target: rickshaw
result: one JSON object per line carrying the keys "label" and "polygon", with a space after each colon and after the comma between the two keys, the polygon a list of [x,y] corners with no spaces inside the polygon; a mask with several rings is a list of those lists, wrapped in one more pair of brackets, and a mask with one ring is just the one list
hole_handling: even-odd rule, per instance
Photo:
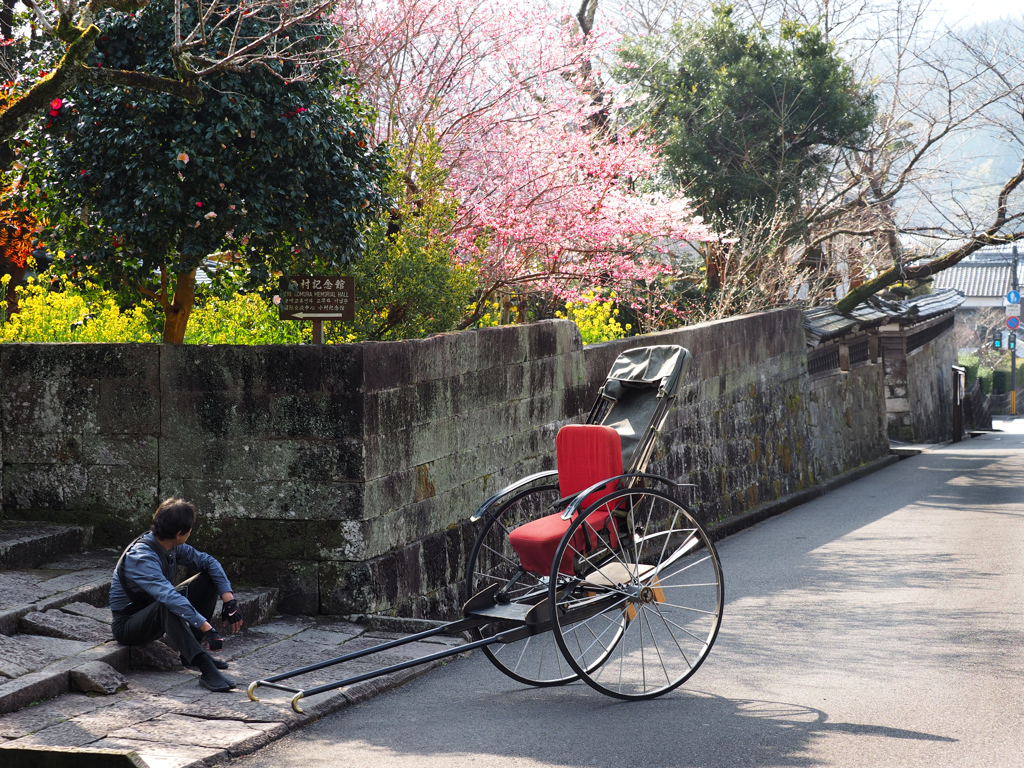
{"label": "rickshaw", "polygon": [[[673,495],[684,485],[646,470],[689,363],[690,353],[678,345],[633,348],[617,356],[584,424],[564,425],[556,436],[556,469],[525,476],[488,498],[470,518],[480,529],[468,558],[462,618],[430,629],[250,683],[247,696],[255,702],[258,687],[291,692],[291,707],[301,713],[300,699],[479,648],[500,671],[527,686],[558,686],[581,680],[603,694],[626,700],[651,699],[674,690],[694,674],[708,656],[719,630],[725,596],[720,560],[708,532]],[[439,635],[469,632],[468,643],[328,683],[299,688],[284,681]]]}

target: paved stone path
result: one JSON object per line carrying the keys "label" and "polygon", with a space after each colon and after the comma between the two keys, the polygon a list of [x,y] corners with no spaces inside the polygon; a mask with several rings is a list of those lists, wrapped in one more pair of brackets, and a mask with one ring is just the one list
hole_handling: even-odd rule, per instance
{"label": "paved stone path", "polygon": [[[288,617],[275,619],[227,638],[221,657],[231,662],[226,674],[239,683],[239,689],[226,694],[208,692],[199,684],[197,672],[180,668],[172,671],[133,671],[125,675],[128,688],[109,696],[70,693],[0,717],[0,749],[35,745],[134,750],[151,768],[182,768],[210,764],[253,751],[320,716],[365,699],[415,677],[440,663],[425,665],[302,700],[303,715],[292,711],[286,693],[261,688],[259,702],[249,702],[245,692],[246,684],[281,671],[311,664],[389,640],[399,635],[369,630],[356,624],[325,617]],[[438,637],[382,653],[374,658],[382,667],[463,643],[462,639]],[[370,670],[371,665],[361,660],[296,678],[296,683],[309,687]]]}
{"label": "paved stone path", "polygon": [[[89,532],[76,528],[0,522],[0,750],[23,747],[132,750],[151,768],[208,765],[252,751],[320,716],[382,692],[437,666],[437,662],[304,699],[302,715],[291,710],[289,694],[262,688],[259,702],[250,702],[244,690],[251,681],[333,658],[399,637],[331,617],[274,617],[278,590],[262,588],[236,590],[246,629],[228,637],[220,657],[231,662],[226,674],[238,683],[238,689],[227,694],[209,692],[200,685],[197,671],[182,668],[177,652],[162,642],[128,649],[111,638],[108,602],[110,579],[119,551],[99,549],[60,554],[64,550],[88,546]],[[362,660],[295,678],[296,686],[308,688],[463,644],[461,639],[438,637],[379,654],[372,663]],[[212,622],[220,628],[218,605]],[[405,628],[400,620],[388,629]]]}

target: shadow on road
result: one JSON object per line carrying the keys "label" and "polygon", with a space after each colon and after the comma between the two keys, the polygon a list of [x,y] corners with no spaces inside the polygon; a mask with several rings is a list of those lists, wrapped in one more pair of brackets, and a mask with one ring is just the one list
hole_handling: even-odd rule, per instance
{"label": "shadow on road", "polygon": [[[278,754],[274,746],[256,755],[248,765],[303,766],[310,768],[341,764],[348,766],[385,766],[400,763],[427,767],[478,764],[499,765],[555,765],[612,768],[637,765],[646,768],[734,768],[760,765],[805,767],[819,764],[810,754],[811,743],[832,734],[950,743],[956,740],[938,735],[887,727],[833,721],[821,710],[785,702],[727,698],[690,690],[650,702],[616,703],[578,685],[556,690],[505,690],[500,680],[493,691],[465,691],[454,676],[445,675],[447,685],[436,679],[417,683],[417,694],[381,697],[380,707],[353,709],[288,739],[292,746]],[[404,704],[422,700],[423,684],[439,684],[433,707],[409,707]]]}

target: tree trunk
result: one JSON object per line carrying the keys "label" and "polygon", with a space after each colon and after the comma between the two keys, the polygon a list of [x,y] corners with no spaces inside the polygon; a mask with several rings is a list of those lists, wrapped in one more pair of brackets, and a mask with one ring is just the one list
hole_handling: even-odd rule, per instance
{"label": "tree trunk", "polygon": [[173,300],[165,307],[165,323],[162,342],[170,344],[179,344],[183,343],[189,318],[195,297],[195,278],[197,269],[193,269],[191,272],[179,274],[176,279]]}
{"label": "tree trunk", "polygon": [[5,269],[0,270],[0,275],[5,274],[9,274],[11,278],[6,290],[7,312],[8,318],[18,313],[19,309],[16,288],[21,282],[24,277],[26,269],[23,267],[17,267],[9,264]]}

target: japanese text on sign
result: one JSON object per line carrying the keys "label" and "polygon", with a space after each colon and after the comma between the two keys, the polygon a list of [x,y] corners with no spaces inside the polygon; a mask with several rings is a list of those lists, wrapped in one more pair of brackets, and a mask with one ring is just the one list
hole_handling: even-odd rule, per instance
{"label": "japanese text on sign", "polygon": [[274,301],[278,303],[280,320],[345,320],[350,321],[354,319],[354,278],[348,277],[297,276],[282,278],[279,295]]}

